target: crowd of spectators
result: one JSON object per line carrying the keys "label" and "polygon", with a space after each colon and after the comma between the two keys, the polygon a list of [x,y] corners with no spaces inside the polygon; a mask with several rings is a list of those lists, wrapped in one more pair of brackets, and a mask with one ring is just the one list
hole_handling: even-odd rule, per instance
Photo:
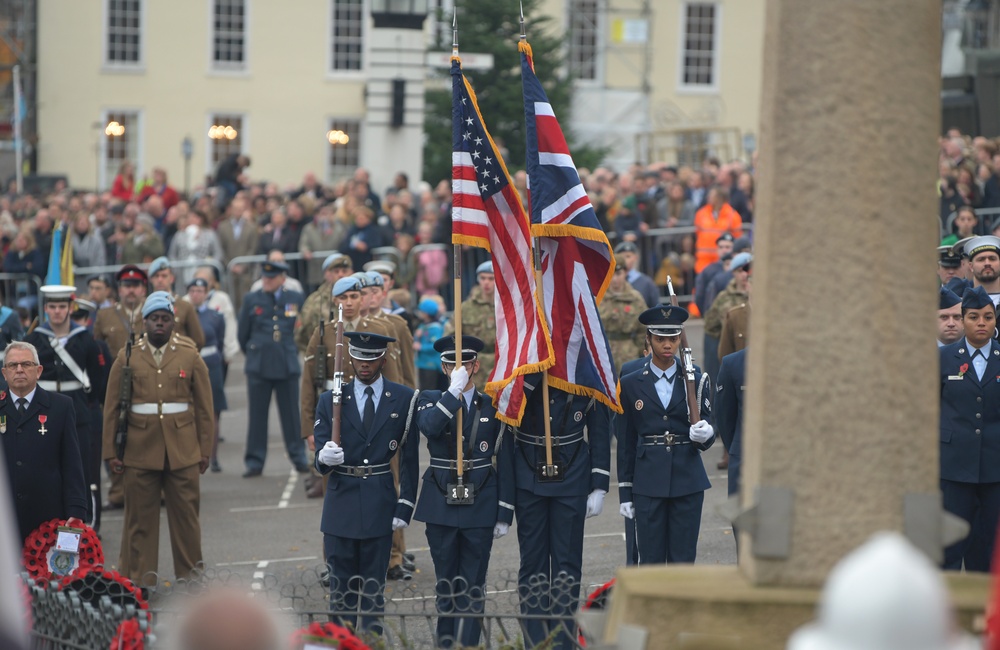
{"label": "crowd of spectators", "polygon": [[943,238],[942,244],[948,245],[972,235],[997,234],[1000,230],[1000,154],[1000,138],[973,137],[963,134],[956,128],[951,128],[940,140],[937,188],[940,204],[939,215]]}

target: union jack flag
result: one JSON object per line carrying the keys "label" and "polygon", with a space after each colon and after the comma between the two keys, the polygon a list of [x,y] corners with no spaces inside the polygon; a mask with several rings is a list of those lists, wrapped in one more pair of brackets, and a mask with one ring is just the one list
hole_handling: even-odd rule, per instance
{"label": "union jack flag", "polygon": [[611,244],[601,227],[573,162],[562,131],[542,86],[535,74],[530,46],[523,41],[520,45],[527,140],[527,167],[532,234],[540,240],[545,306],[556,362],[549,370],[549,384],[564,391],[592,397],[621,413],[615,369],[607,337],[597,309],[615,272]]}
{"label": "union jack flag", "polygon": [[523,386],[524,375],[544,370],[553,364],[551,342],[536,293],[532,269],[532,251],[528,218],[502,158],[485,127],[472,87],[462,73],[460,61],[456,56],[452,59],[453,101],[453,210],[453,243],[480,247],[491,251],[494,266],[496,325],[496,361],[485,390],[493,399],[499,419],[515,426],[519,426],[525,407]]}

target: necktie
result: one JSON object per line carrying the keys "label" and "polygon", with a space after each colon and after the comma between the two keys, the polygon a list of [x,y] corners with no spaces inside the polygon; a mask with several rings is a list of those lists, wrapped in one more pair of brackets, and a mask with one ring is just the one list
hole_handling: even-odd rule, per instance
{"label": "necktie", "polygon": [[367,435],[370,431],[375,417],[374,392],[372,386],[367,386],[365,389],[366,400],[364,408],[363,422],[362,422],[364,431]]}
{"label": "necktie", "polygon": [[28,401],[22,397],[17,399],[16,404],[17,402],[17,408],[19,415],[23,416],[26,410],[27,402]]}
{"label": "necktie", "polygon": [[158,367],[161,365],[163,352],[162,349],[155,349],[153,352],[153,356],[156,363]]}

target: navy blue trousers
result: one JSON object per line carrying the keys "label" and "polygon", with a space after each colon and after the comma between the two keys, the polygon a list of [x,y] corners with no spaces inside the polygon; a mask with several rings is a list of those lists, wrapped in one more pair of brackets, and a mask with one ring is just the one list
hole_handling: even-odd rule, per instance
{"label": "navy blue trousers", "polygon": [[640,565],[671,563],[695,563],[704,495],[703,491],[675,498],[657,498],[634,494],[633,499],[635,511],[636,533]]}
{"label": "navy blue trousers", "polygon": [[[334,618],[340,625],[348,625],[355,630],[364,630],[378,634],[382,632],[381,617],[377,615],[384,612],[384,590],[392,542],[392,535],[366,539],[356,539],[324,534],[324,551],[331,575],[330,588],[331,592],[330,609],[335,613]],[[346,612],[359,612],[363,614],[358,625],[358,616]]]}
{"label": "navy blue trousers", "polygon": [[247,379],[249,421],[245,461],[246,469],[263,469],[267,454],[269,409],[273,393],[276,398],[284,443],[290,460],[295,467],[308,469],[311,465],[305,454],[305,443],[301,436],[301,420],[299,404],[299,375],[282,380],[271,380],[248,374]]}
{"label": "navy blue trousers", "polygon": [[940,482],[945,510],[969,522],[971,529],[970,535],[963,540],[945,548],[943,569],[948,570],[961,570],[964,562],[965,571],[990,572],[995,538],[1000,517],[1000,483],[963,483],[942,479]]}
{"label": "navy blue trousers", "polygon": [[559,497],[540,497],[526,490],[517,489],[515,509],[520,556],[519,581],[520,609],[522,615],[538,617],[521,620],[526,647],[533,647],[553,635],[552,650],[576,647],[572,640],[577,633],[573,618],[579,597],[582,568],[583,538],[587,496]]}
{"label": "navy blue trousers", "polygon": [[[483,614],[487,572],[493,540],[493,528],[458,528],[427,523],[426,534],[435,570],[437,612],[444,614],[464,613]],[[462,646],[479,646],[483,623],[482,617],[439,616],[437,623],[437,647],[449,648],[456,644]]]}

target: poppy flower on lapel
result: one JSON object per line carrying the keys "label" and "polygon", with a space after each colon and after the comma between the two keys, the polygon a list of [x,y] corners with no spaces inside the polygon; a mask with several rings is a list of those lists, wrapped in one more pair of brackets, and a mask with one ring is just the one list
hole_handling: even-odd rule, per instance
{"label": "poppy flower on lapel", "polygon": [[959,377],[963,376],[967,372],[969,368],[969,365],[970,364],[966,363],[959,367]]}
{"label": "poppy flower on lapel", "polygon": [[4,400],[6,399],[7,395],[6,391],[0,391],[0,400]]}
{"label": "poppy flower on lapel", "polygon": [[186,374],[184,370],[185,369],[180,369],[179,373],[179,377],[182,379],[185,379],[187,375]]}
{"label": "poppy flower on lapel", "polygon": [[259,306],[256,306],[254,310],[255,315],[259,315],[258,316],[263,314],[263,308]]}

